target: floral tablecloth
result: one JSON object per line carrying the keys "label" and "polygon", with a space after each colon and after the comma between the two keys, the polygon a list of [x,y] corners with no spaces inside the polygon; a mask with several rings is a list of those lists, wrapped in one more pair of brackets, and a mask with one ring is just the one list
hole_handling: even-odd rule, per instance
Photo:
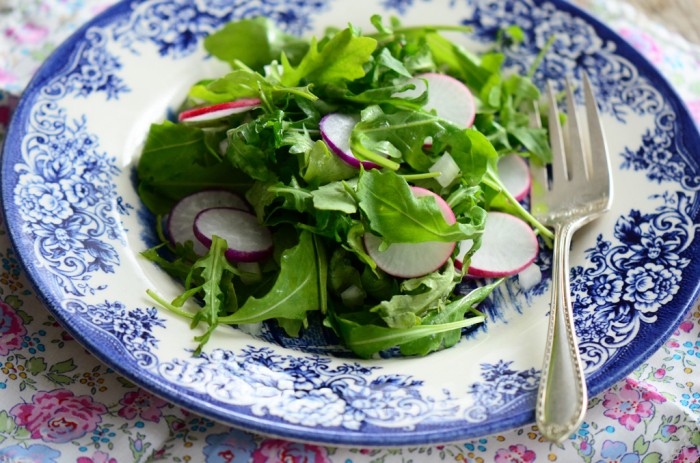
{"label": "floral tablecloth", "polygon": [[[389,449],[331,448],[264,437],[227,427],[179,408],[132,385],[81,348],[44,309],[24,275],[2,224],[0,226],[0,462],[56,462],[103,463],[161,461],[186,462],[372,462],[421,462],[438,461],[520,463],[552,461],[585,462],[651,463],[655,462],[696,463],[700,457],[700,308],[696,306],[662,348],[629,376],[591,400],[585,423],[560,446],[544,442],[534,425],[465,442],[418,448]],[[18,96],[39,64],[71,31],[113,2],[105,0],[0,0],[0,142]],[[625,3],[599,0],[590,4],[591,10],[642,52],[674,84],[695,117],[700,123],[700,46],[690,44],[650,20]]]}

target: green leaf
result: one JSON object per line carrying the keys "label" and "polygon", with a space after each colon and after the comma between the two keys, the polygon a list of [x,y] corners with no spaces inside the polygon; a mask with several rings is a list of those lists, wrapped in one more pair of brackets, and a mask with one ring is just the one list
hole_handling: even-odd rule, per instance
{"label": "green leaf", "polygon": [[338,84],[360,78],[365,75],[364,65],[369,62],[372,54],[376,47],[377,43],[375,39],[368,37],[357,37],[349,27],[337,33],[320,48],[316,39],[312,39],[308,52],[301,60],[298,66],[294,67],[288,56],[283,53],[281,61],[283,66],[282,84],[289,87],[295,87],[304,79],[314,82],[318,86],[329,84]]}
{"label": "green leaf", "polygon": [[266,295],[260,298],[249,298],[239,310],[232,314],[219,319],[219,323],[233,324],[254,323],[275,318],[283,318],[293,320],[305,320],[307,311],[320,310],[322,296],[319,290],[319,269],[317,265],[316,252],[312,235],[307,232],[301,232],[298,245],[282,253],[279,274],[274,285]]}
{"label": "green leaf", "polygon": [[431,335],[457,330],[483,322],[485,317],[473,317],[455,322],[436,325],[421,325],[408,328],[392,328],[369,324],[360,324],[344,318],[335,317],[335,327],[340,333],[345,344],[357,355],[366,359],[376,353],[398,345],[411,342]]}
{"label": "green leaf", "polygon": [[652,452],[646,455],[645,455],[643,459],[642,458],[642,463],[660,463],[662,462],[661,458],[661,454],[657,452]]}
{"label": "green leaf", "polygon": [[357,204],[354,197],[348,191],[346,184],[343,182],[334,182],[322,186],[315,190],[311,191],[314,207],[319,210],[329,210],[340,211],[349,214],[354,214],[357,210]]}
{"label": "green leaf", "polygon": [[180,199],[189,194],[208,188],[223,188],[243,192],[251,183],[249,178],[227,164],[212,158],[210,148],[207,144],[204,131],[200,128],[166,122],[162,124],[155,124],[151,126],[137,169],[139,180],[139,195],[146,206],[155,214],[167,214],[173,205]]}
{"label": "green leaf", "polygon": [[75,364],[73,358],[54,364],[50,367],[49,371],[53,373],[64,373],[75,370],[77,367]]}
{"label": "green leaf", "polygon": [[71,384],[75,381],[70,377],[62,374],[56,373],[50,373],[46,374],[46,376],[49,380],[56,384],[62,385],[66,385]]}
{"label": "green leaf", "polygon": [[650,443],[650,442],[645,440],[643,436],[639,436],[634,442],[633,445],[633,449],[636,453],[641,455],[646,453],[649,447]]}
{"label": "green leaf", "polygon": [[43,358],[37,357],[33,357],[26,361],[25,366],[28,372],[33,375],[36,375],[46,370],[47,364]]}
{"label": "green leaf", "polygon": [[384,300],[370,310],[376,312],[390,328],[408,328],[422,324],[422,317],[431,310],[438,311],[442,309],[446,300],[452,293],[457,281],[457,276],[454,269],[450,258],[442,271],[434,272],[422,277],[407,280],[401,285],[402,293],[394,296],[388,300]]}
{"label": "green leaf", "polygon": [[[464,318],[468,311],[481,316],[479,312],[473,309],[474,306],[480,303],[490,295],[504,280],[500,279],[493,283],[479,287],[449,303],[442,310],[433,311],[422,319],[421,325],[439,325],[449,323],[456,322]],[[461,330],[453,330],[430,335],[417,340],[401,344],[401,353],[404,355],[426,355],[431,352],[450,347],[456,344],[461,337]]]}
{"label": "green leaf", "polygon": [[525,127],[514,127],[509,129],[508,133],[517,139],[529,153],[533,154],[540,164],[542,165],[550,163],[552,158],[552,153],[548,138],[548,133],[546,129],[541,129]]}
{"label": "green leaf", "polygon": [[0,434],[12,434],[17,427],[15,423],[14,418],[10,415],[4,409],[0,413]]}
{"label": "green leaf", "polygon": [[369,221],[371,230],[381,236],[385,243],[413,243],[430,241],[455,242],[471,237],[479,232],[468,225],[457,223],[448,225],[434,197],[428,196],[417,198],[412,192],[406,181],[400,176],[390,171],[384,173],[377,170],[372,170],[364,173],[358,182],[357,195],[360,201],[359,205]]}
{"label": "green leaf", "polygon": [[350,166],[343,161],[336,155],[330,152],[325,142],[318,140],[313,144],[312,148],[305,153],[304,158],[304,164],[301,170],[304,180],[312,186],[317,186],[340,180],[350,179],[358,175],[358,170]]}
{"label": "green leaf", "polygon": [[222,60],[231,63],[235,61],[240,61],[252,69],[260,70],[272,61],[279,59],[283,51],[291,62],[296,62],[308,50],[308,44],[306,40],[287,34],[276,27],[270,19],[261,17],[250,19],[244,19],[229,23],[223,28],[217,32],[208,36],[204,41],[205,50]]}

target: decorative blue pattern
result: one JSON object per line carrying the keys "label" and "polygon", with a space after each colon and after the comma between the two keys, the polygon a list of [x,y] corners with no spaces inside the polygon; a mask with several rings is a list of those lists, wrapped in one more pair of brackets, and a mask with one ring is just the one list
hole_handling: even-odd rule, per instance
{"label": "decorative blue pattern", "polygon": [[261,16],[271,19],[287,32],[299,35],[309,30],[312,25],[311,21],[314,15],[327,9],[328,0],[297,0],[293,2],[280,2],[276,0],[217,0],[213,1],[195,0],[159,0],[135,4],[131,16],[115,25],[114,39],[123,46],[136,51],[137,46],[145,42],[154,43],[160,55],[178,59],[195,51],[199,41],[233,19]]}
{"label": "decorative blue pattern", "polygon": [[[119,262],[117,251],[109,241],[124,242],[116,216],[115,203],[119,198],[113,178],[120,172],[115,163],[115,158],[100,150],[97,138],[87,132],[85,117],[67,124],[64,111],[52,102],[39,103],[32,119],[34,131],[28,133],[24,141],[24,156],[26,164],[19,164],[14,168],[20,172],[19,179],[14,189],[14,200],[23,223],[23,230],[34,240],[37,257],[55,280],[68,294],[79,295],[95,292],[98,288],[92,287],[89,282],[94,272],[112,273]],[[121,207],[118,212],[128,212],[128,207]]]}
{"label": "decorative blue pattern", "polygon": [[346,363],[333,368],[329,358],[318,356],[298,356],[280,355],[270,348],[254,348],[249,346],[237,354],[227,350],[218,349],[195,358],[181,359],[159,365],[161,373],[172,382],[226,404],[249,407],[253,415],[271,417],[304,426],[338,428],[357,430],[367,426],[413,429],[417,424],[434,420],[439,417],[452,417],[459,408],[448,394],[440,398],[426,397],[421,392],[422,382],[403,375],[371,375],[381,367],[365,367],[357,363]]}
{"label": "decorative blue pattern", "polygon": [[628,344],[636,336],[641,324],[656,322],[658,310],[665,304],[669,303],[679,290],[684,268],[690,263],[690,259],[684,255],[699,226],[693,222],[690,197],[683,193],[668,193],[657,198],[663,202],[653,213],[643,213],[634,209],[628,216],[619,218],[615,227],[616,245],[599,235],[595,247],[587,250],[587,256],[592,266],[573,268],[571,286],[576,314],[576,328],[580,338],[580,349],[588,371],[594,370],[602,365],[617,349]]}
{"label": "decorative blue pattern", "polygon": [[521,406],[525,402],[534,407],[537,389],[539,385],[540,371],[535,369],[520,371],[512,370],[510,361],[499,361],[496,365],[481,364],[483,382],[477,382],[471,386],[469,392],[474,397],[475,403],[465,410],[464,415],[469,422],[481,422],[498,415],[507,415],[511,413],[515,405]]}

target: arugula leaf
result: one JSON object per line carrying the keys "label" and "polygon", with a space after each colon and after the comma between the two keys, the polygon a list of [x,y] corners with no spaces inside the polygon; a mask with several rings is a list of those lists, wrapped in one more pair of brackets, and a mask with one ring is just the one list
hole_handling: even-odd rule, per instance
{"label": "arugula leaf", "polygon": [[303,180],[313,187],[326,184],[333,182],[352,178],[357,175],[357,170],[344,162],[338,156],[331,152],[324,141],[318,139],[309,150],[304,153],[301,170]]}
{"label": "arugula leaf", "polygon": [[281,61],[283,67],[282,84],[289,87],[295,87],[305,79],[313,82],[318,86],[329,84],[338,84],[359,78],[365,75],[364,65],[369,62],[377,43],[374,38],[357,36],[352,29],[347,28],[335,34],[335,35],[321,47],[314,37],[311,41],[309,49],[296,67],[292,66],[292,61],[286,54],[282,52]]}
{"label": "arugula leaf", "polygon": [[220,161],[213,156],[209,138],[205,131],[199,128],[167,121],[161,124],[152,124],[137,167],[139,182],[138,192],[146,207],[155,214],[166,214],[178,200],[190,194],[204,189],[218,188],[229,189],[239,192],[245,191],[252,183],[249,177],[226,163]]}
{"label": "arugula leaf", "polygon": [[468,225],[457,223],[448,226],[434,198],[430,196],[415,197],[405,179],[391,171],[384,173],[374,170],[363,172],[358,182],[357,193],[360,207],[368,219],[370,229],[380,235],[386,244],[397,243],[413,243],[431,241],[455,242],[470,238],[479,231]]}
{"label": "arugula leaf", "polygon": [[242,324],[253,323],[276,318],[283,318],[293,320],[305,320],[308,311],[320,310],[324,299],[325,285],[320,284],[320,276],[323,270],[319,265],[317,258],[318,250],[315,245],[313,236],[308,232],[302,231],[299,236],[299,243],[282,254],[279,274],[274,285],[266,295],[260,298],[251,297],[233,314],[219,318],[219,323],[232,324]]}
{"label": "arugula leaf", "polygon": [[458,330],[483,322],[485,317],[477,316],[449,323],[430,325],[421,325],[408,328],[392,328],[369,323],[361,324],[351,319],[335,316],[333,325],[342,337],[344,344],[357,355],[363,358],[368,358],[377,353],[392,347],[442,333]]}
{"label": "arugula leaf", "polygon": [[452,259],[448,260],[442,271],[434,272],[425,276],[404,281],[401,286],[402,294],[395,295],[390,299],[384,300],[370,310],[376,312],[389,327],[396,328],[408,328],[423,324],[422,317],[431,311],[440,311],[457,283],[458,276],[455,272]]}
{"label": "arugula leaf", "polygon": [[232,63],[238,60],[251,68],[259,70],[272,61],[279,59],[283,52],[292,63],[297,62],[306,52],[308,48],[308,42],[301,38],[287,34],[279,29],[270,19],[263,17],[258,17],[251,19],[244,19],[230,23],[215,33],[208,36],[204,41],[205,49],[214,56],[226,62]]}
{"label": "arugula leaf", "polygon": [[354,197],[348,191],[347,183],[342,182],[333,182],[320,187],[310,193],[312,197],[314,207],[318,210],[331,210],[340,211],[349,214],[354,214],[357,210],[357,204]]}
{"label": "arugula leaf", "polygon": [[[473,315],[482,316],[484,315],[472,308],[481,302],[493,292],[505,279],[498,279],[493,283],[479,287],[464,295],[444,306],[441,310],[433,311],[421,320],[421,325],[440,325],[448,323],[456,322],[464,318],[467,312],[471,312]],[[454,330],[433,334],[414,341],[401,344],[400,348],[403,355],[426,355],[431,352],[444,348],[450,347],[457,343],[461,337],[461,330]]]}

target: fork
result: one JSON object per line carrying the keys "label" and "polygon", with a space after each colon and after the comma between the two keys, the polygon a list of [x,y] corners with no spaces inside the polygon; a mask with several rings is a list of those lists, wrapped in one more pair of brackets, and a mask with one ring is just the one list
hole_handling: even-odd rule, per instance
{"label": "fork", "polygon": [[[548,84],[549,129],[552,152],[551,176],[545,167],[531,166],[533,185],[531,196],[531,209],[534,216],[544,225],[552,228],[554,232],[552,283],[549,324],[543,365],[537,398],[536,419],[541,434],[550,441],[559,443],[576,430],[583,420],[587,403],[587,391],[582,362],[579,354],[574,324],[569,281],[569,253],[572,237],[579,228],[610,210],[613,195],[609,154],[589,77],[584,74],[585,118],[577,115],[571,82],[567,78],[566,92],[567,120],[563,129],[560,122],[556,99],[552,84]],[[536,106],[531,116],[531,123],[539,127],[539,114]]]}

